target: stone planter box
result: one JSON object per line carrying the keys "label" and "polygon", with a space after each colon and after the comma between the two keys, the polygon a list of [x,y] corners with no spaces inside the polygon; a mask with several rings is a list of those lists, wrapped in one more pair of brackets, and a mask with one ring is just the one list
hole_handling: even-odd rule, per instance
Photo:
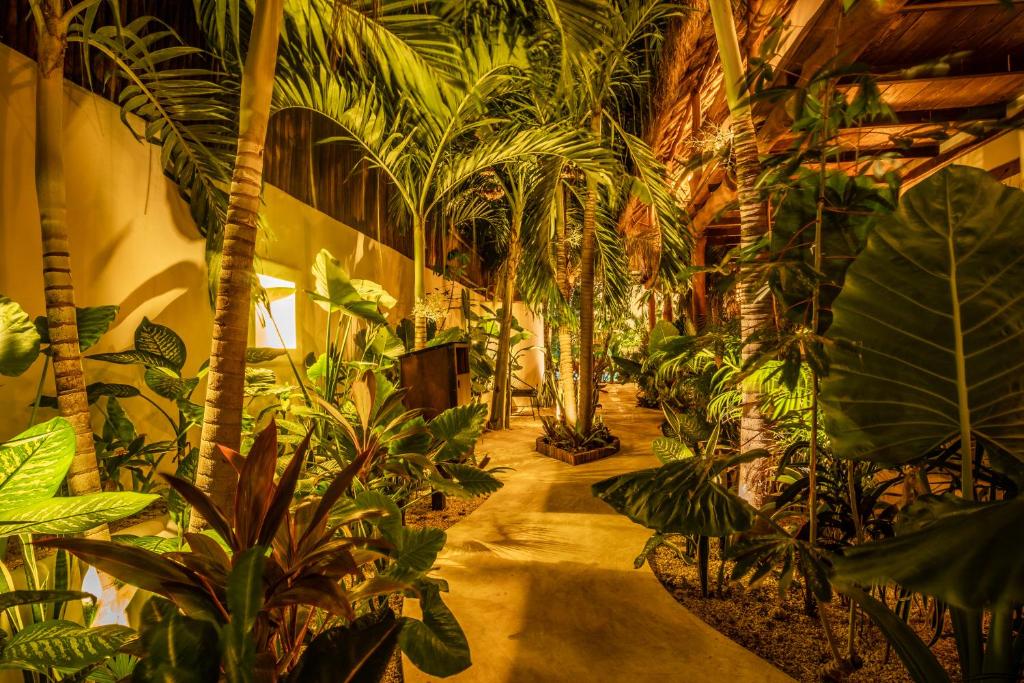
{"label": "stone planter box", "polygon": [[618,438],[613,438],[612,442],[606,446],[584,451],[569,451],[550,444],[543,435],[536,440],[535,450],[543,455],[565,462],[571,465],[578,465],[595,461],[613,454],[620,450],[620,442]]}

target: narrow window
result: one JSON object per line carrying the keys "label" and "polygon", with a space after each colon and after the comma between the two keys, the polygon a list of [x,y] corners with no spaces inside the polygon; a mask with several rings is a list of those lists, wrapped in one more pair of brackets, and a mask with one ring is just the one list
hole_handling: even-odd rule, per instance
{"label": "narrow window", "polygon": [[266,291],[269,308],[262,302],[257,303],[255,310],[254,341],[257,347],[297,349],[296,289],[294,282],[264,274],[259,274],[258,279],[261,286]]}

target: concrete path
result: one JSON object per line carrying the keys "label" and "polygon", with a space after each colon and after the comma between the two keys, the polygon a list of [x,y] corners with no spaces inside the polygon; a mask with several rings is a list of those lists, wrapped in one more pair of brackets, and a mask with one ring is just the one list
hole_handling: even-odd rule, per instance
{"label": "concrete path", "polygon": [[[604,418],[623,445],[619,454],[597,462],[574,467],[536,454],[532,449],[540,423],[517,417],[512,430],[485,435],[477,452],[490,454],[494,463],[516,468],[504,477],[505,486],[448,533],[448,543],[439,560],[439,574],[450,582],[451,592],[445,597],[469,638],[474,665],[465,673],[447,680],[498,683],[570,682],[574,683],[656,681],[780,682],[793,680],[768,663],[718,633],[673,600],[647,567],[635,571],[632,564],[650,533],[616,513],[589,493],[591,484],[606,477],[659,464],[650,453],[650,441],[659,434],[660,412],[635,408],[635,389],[612,386],[602,398]],[[436,681],[405,662],[406,681]]]}

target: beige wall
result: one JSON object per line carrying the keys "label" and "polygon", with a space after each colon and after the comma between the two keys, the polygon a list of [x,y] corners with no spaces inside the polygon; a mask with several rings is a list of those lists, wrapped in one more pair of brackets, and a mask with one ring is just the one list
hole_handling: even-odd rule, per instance
{"label": "beige wall", "polygon": [[[211,313],[207,297],[203,244],[174,185],[161,174],[158,148],[137,141],[120,121],[117,107],[70,84],[66,88],[66,154],[73,274],[78,305],[120,304],[121,308],[114,327],[91,352],[119,350],[131,346],[133,330],[144,316],[177,330],[190,350],[185,372],[193,374],[208,354]],[[32,316],[43,314],[41,248],[33,172],[35,127],[34,106],[34,63],[0,45],[0,292],[21,303]],[[353,276],[379,281],[400,302],[389,316],[393,322],[412,313],[412,262],[397,252],[268,186],[264,216],[268,229],[259,246],[261,264],[270,275],[292,276],[302,290],[313,287],[309,268],[318,250],[326,247],[347,266]],[[41,361],[20,378],[0,377],[0,441],[24,429],[42,365]],[[309,351],[321,351],[322,311],[300,293],[297,299],[300,334],[297,359]],[[87,381],[142,383],[140,369],[86,361]],[[137,398],[125,403],[132,417],[140,416],[152,439],[163,437],[157,413]],[[428,292],[442,283],[432,272],[427,279]],[[447,324],[459,324],[457,310]]]}

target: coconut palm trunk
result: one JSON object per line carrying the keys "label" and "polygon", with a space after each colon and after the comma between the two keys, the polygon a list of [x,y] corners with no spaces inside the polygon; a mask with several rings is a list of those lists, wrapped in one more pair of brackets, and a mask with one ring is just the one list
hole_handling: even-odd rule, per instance
{"label": "coconut palm trunk", "polygon": [[[583,222],[581,253],[580,298],[580,359],[579,418],[576,431],[585,435],[590,433],[595,415],[594,356],[594,308],[596,237],[596,213],[598,197],[597,183],[595,178],[588,176]],[[594,136],[600,136],[601,120],[601,109],[595,109],[591,116],[591,131]]]}
{"label": "coconut palm trunk", "polygon": [[424,309],[425,299],[425,220],[419,216],[413,218],[414,262],[414,349],[419,350],[425,348],[427,341],[427,320]]}
{"label": "coconut palm trunk", "polygon": [[[557,327],[556,333],[559,344],[559,382],[563,417],[566,423],[574,427],[577,421],[577,403],[571,332],[568,322],[564,320]],[[556,284],[564,300],[568,302],[571,296],[568,274],[568,257],[566,243],[566,218],[564,202],[564,187],[560,186],[555,194],[556,248]]]}
{"label": "coconut palm trunk", "polygon": [[[727,97],[732,123],[733,151],[736,163],[737,194],[741,221],[741,247],[748,250],[768,232],[767,208],[755,185],[761,170],[755,129],[743,82],[744,75],[740,50],[729,0],[711,0],[710,5],[723,71]],[[767,293],[757,286],[747,265],[741,272],[737,289],[743,342],[741,357],[744,362],[759,353],[760,344],[751,338],[771,320],[771,301]],[[748,383],[743,388],[740,439],[740,452],[766,447],[765,420],[760,407],[761,400],[759,388]],[[741,466],[739,490],[741,495],[757,507],[763,502],[770,480],[770,464],[762,460]]]}
{"label": "coconut palm trunk", "polygon": [[[237,148],[221,254],[221,267],[216,297],[208,383],[196,484],[226,510],[234,487],[234,471],[217,451],[219,445],[238,450],[241,439],[245,365],[258,217],[262,184],[265,141],[269,119],[279,36],[283,17],[283,0],[256,0],[253,26],[243,70]],[[194,512],[189,527],[199,531],[206,523]]]}
{"label": "coconut palm trunk", "polygon": [[[70,248],[67,219],[63,113],[64,106],[63,79],[69,17],[62,14],[62,0],[42,0],[37,4],[38,74],[36,105],[37,120],[35,172],[42,241],[44,288],[48,331],[59,411],[73,426],[76,440],[76,452],[67,477],[69,491],[74,495],[100,492],[101,484],[94,445],[86,386],[80,350],[70,258]],[[108,536],[105,524],[93,532],[92,536]]]}
{"label": "coconut palm trunk", "polygon": [[[511,343],[513,316],[513,308],[516,274],[520,258],[518,240],[518,228],[516,227],[511,238],[505,272],[505,280],[502,284],[502,304],[495,376],[495,385],[492,397],[491,415],[487,426],[492,429],[505,429],[509,427],[511,368],[511,360],[512,354]],[[513,218],[513,226],[518,226],[521,216],[516,214]]]}

